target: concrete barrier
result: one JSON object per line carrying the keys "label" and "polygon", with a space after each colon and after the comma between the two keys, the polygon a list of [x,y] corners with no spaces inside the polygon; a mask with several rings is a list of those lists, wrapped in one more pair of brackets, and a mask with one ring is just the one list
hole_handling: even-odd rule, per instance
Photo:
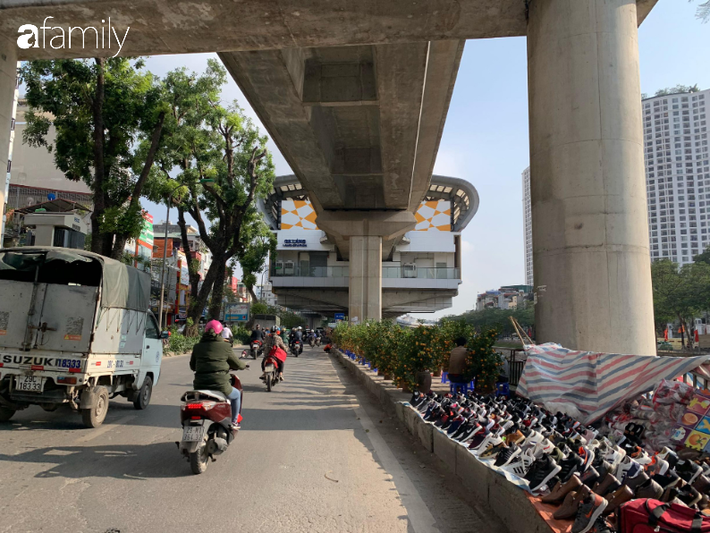
{"label": "concrete barrier", "polygon": [[[449,439],[447,435],[436,428],[433,429],[433,453],[437,455],[449,468],[452,472],[456,473],[456,448],[460,448],[461,445]],[[430,424],[426,424],[419,416],[419,421],[420,425],[432,427]]]}
{"label": "concrete barrier", "polygon": [[[386,411],[395,414],[405,425],[410,433],[419,439],[423,447],[441,459],[452,473],[458,477],[468,489],[502,521],[511,533],[550,533],[552,529],[537,511],[530,501],[527,493],[484,465],[463,446],[453,441],[432,425],[424,422],[415,410],[404,406],[399,402],[410,400],[411,394],[402,392],[394,386],[393,382],[376,375],[368,368],[353,361],[335,350],[330,354],[338,361],[382,404]],[[432,387],[436,392],[448,392],[448,387],[439,383],[434,383]]]}

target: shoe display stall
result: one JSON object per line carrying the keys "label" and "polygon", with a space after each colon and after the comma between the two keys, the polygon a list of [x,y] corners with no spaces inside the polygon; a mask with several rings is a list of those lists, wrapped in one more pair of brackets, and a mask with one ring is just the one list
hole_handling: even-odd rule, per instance
{"label": "shoe display stall", "polygon": [[583,533],[710,532],[710,392],[676,379],[692,371],[710,377],[704,368],[710,357],[674,358],[645,357],[570,351],[555,345],[529,346],[528,358],[516,397],[432,391],[427,394],[416,392],[406,400],[350,361],[352,368],[384,402],[396,400],[395,410],[413,435],[418,436],[424,446],[437,455],[504,521],[511,531]]}

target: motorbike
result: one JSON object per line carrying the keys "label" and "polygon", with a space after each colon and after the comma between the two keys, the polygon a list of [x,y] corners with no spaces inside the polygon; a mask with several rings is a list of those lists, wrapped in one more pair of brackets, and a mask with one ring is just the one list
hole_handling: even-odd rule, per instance
{"label": "motorbike", "polygon": [[263,342],[259,339],[251,341],[250,346],[250,353],[253,359],[255,359],[259,356],[263,355]]}
{"label": "motorbike", "polygon": [[271,392],[272,388],[280,381],[278,375],[278,366],[279,362],[277,358],[273,355],[266,355],[264,365],[264,381],[266,385],[267,392]]}
{"label": "motorbike", "polygon": [[309,337],[309,344],[311,348],[313,348],[315,343],[315,341],[314,337]]}
{"label": "motorbike", "polygon": [[[188,460],[193,474],[201,474],[206,470],[210,460],[216,461],[216,456],[221,455],[235,439],[238,430],[231,427],[231,403],[224,394],[218,391],[193,390],[185,393],[181,398],[182,404],[180,414],[181,423],[183,428],[182,440],[176,443],[183,456]],[[241,391],[243,404],[243,389],[238,376],[231,374],[231,385]],[[238,423],[242,420],[241,412],[238,416]]]}
{"label": "motorbike", "polygon": [[317,336],[315,339],[315,346],[320,346],[321,344],[321,337]]}
{"label": "motorbike", "polygon": [[298,340],[294,340],[294,341],[291,346],[291,353],[296,357],[298,357],[303,351],[303,345],[302,341]]}

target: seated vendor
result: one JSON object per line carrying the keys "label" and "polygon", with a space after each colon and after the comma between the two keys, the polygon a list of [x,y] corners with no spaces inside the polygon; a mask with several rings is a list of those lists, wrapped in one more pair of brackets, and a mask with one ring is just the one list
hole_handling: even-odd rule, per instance
{"label": "seated vendor", "polygon": [[464,377],[467,364],[468,351],[466,347],[467,341],[465,337],[458,337],[455,342],[457,346],[451,351],[449,362],[448,378],[451,383],[464,383],[470,381]]}

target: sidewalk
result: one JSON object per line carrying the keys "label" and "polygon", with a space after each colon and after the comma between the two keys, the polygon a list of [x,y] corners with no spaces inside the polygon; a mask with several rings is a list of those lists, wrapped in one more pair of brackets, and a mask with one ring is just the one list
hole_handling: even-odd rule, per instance
{"label": "sidewalk", "polygon": [[[554,531],[538,512],[534,506],[529,494],[483,464],[464,447],[450,439],[436,427],[423,421],[416,411],[403,403],[411,400],[411,393],[405,393],[396,387],[393,382],[375,374],[365,365],[358,364],[337,350],[333,350],[330,355],[337,360],[373,395],[377,398],[388,412],[396,414],[413,436],[418,437],[423,447],[441,459],[453,474],[460,478],[464,485],[472,491],[484,506],[491,510],[505,525],[511,533],[548,533]],[[432,389],[436,392],[449,392],[449,386],[440,382],[440,378],[433,378]]]}

